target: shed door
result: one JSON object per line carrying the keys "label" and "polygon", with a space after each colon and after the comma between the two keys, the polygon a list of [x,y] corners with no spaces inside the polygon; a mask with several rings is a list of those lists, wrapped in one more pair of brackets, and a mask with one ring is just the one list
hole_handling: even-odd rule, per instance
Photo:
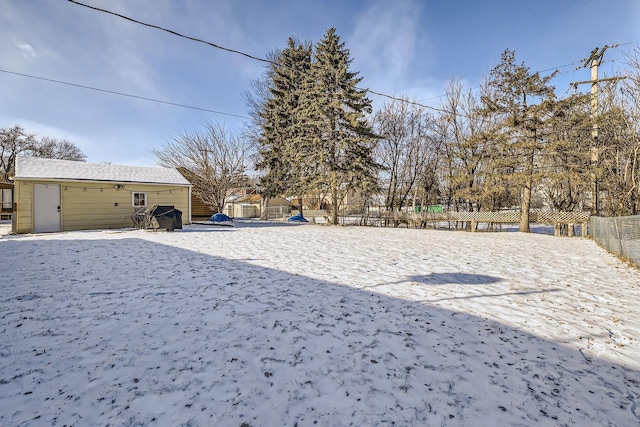
{"label": "shed door", "polygon": [[34,184],[34,233],[51,232],[55,232],[60,231],[60,186],[56,184]]}

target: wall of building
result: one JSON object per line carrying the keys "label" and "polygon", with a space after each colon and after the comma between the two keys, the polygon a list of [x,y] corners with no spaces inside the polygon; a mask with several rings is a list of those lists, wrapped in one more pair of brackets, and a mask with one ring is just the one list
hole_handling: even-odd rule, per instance
{"label": "wall of building", "polygon": [[17,206],[17,212],[14,212],[12,219],[12,227],[14,232],[21,233],[27,233],[32,231],[33,227],[33,185],[26,182],[16,182],[14,185],[14,206]]}
{"label": "wall of building", "polygon": [[133,203],[132,192],[146,192],[146,207],[157,205],[172,205],[182,212],[182,221],[183,225],[189,224],[189,188],[185,186],[176,186],[106,182],[17,181],[15,185],[14,199],[17,204],[17,215],[14,232],[23,233],[28,233],[33,231],[34,184],[60,184],[60,192],[61,231],[124,228],[133,226],[131,216],[135,210]]}
{"label": "wall of building", "polygon": [[216,212],[203,202],[201,199],[194,195],[192,195],[192,216],[195,220],[196,218],[201,219],[209,219],[212,215],[216,213]]}

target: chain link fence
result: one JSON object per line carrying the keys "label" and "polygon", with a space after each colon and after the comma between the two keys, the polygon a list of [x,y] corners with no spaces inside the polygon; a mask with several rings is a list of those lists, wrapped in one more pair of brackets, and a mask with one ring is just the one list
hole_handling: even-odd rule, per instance
{"label": "chain link fence", "polygon": [[635,265],[640,267],[640,215],[636,216],[616,217],[598,217],[592,216],[590,219],[590,233],[593,239],[600,245],[609,251],[633,262]]}
{"label": "chain link fence", "polygon": [[291,212],[288,206],[275,206],[271,207],[268,207],[266,213],[265,218],[269,220],[280,220],[285,219],[291,215]]}

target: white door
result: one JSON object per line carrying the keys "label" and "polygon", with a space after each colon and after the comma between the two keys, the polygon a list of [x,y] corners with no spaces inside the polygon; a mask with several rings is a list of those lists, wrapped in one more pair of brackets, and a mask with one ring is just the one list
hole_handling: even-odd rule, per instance
{"label": "white door", "polygon": [[51,232],[55,232],[60,231],[60,186],[56,184],[34,184],[34,233]]}

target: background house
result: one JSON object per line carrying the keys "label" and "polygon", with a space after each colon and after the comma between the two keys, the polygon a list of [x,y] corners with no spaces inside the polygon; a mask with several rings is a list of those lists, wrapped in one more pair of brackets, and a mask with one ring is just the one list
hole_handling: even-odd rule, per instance
{"label": "background house", "polygon": [[19,156],[16,160],[14,180],[12,230],[17,233],[48,232],[91,229],[125,228],[134,225],[130,217],[137,208],[158,205],[171,205],[182,212],[183,225],[191,222],[191,185],[177,170],[166,168],[125,166]]}
{"label": "background house", "polygon": [[192,193],[191,197],[192,219],[204,220],[208,219],[217,212],[213,209],[200,198],[196,194]]}
{"label": "background house", "polygon": [[[293,211],[297,213],[300,209],[300,203],[302,203],[303,210],[330,210],[332,202],[327,194],[320,195],[318,194],[308,193],[310,194],[304,194],[302,198],[298,197],[293,197],[291,200]],[[365,204],[364,196],[360,190],[350,190],[345,192],[342,198],[339,202],[339,211],[341,215],[345,214],[359,213],[363,211]]]}
{"label": "background house", "polygon": [[[225,205],[223,213],[233,218],[258,218],[262,216],[263,203],[263,199],[261,195],[257,194],[248,194],[244,195],[231,196]],[[278,213],[274,218],[281,218],[289,214],[291,204],[288,200],[280,197],[269,198],[268,208],[269,212]],[[267,217],[273,220],[272,216]]]}
{"label": "background house", "polygon": [[8,183],[0,182],[0,203],[1,201],[0,210],[0,219],[6,219],[11,218],[13,209],[13,183]]}

